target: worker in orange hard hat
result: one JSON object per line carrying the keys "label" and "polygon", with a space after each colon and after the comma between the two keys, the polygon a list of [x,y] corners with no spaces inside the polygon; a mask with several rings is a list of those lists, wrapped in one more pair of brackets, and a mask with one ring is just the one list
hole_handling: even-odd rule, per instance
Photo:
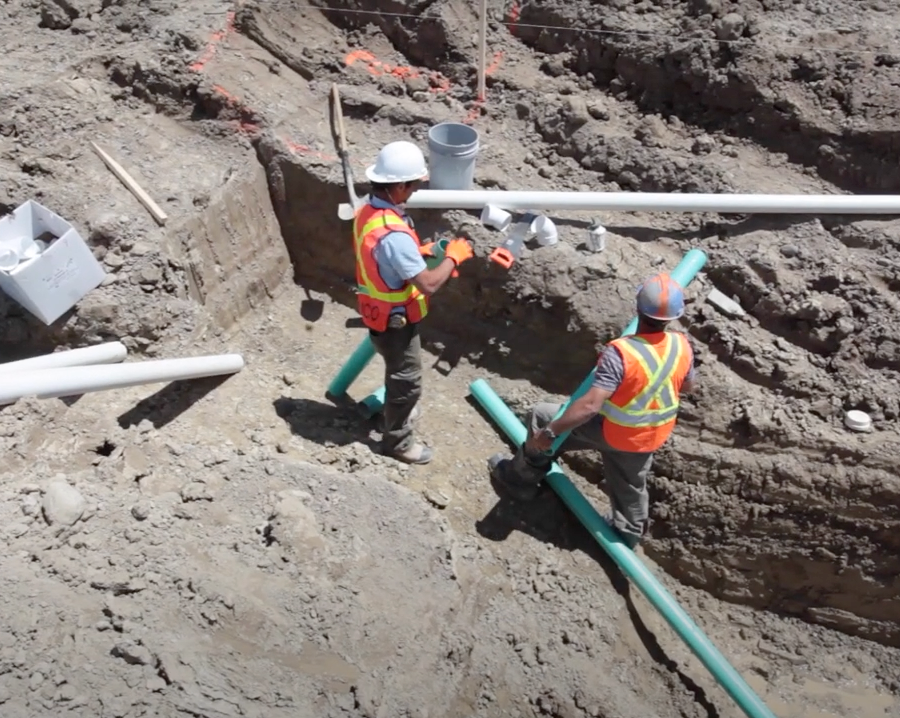
{"label": "worker in orange hard hat", "polygon": [[695,385],[693,351],[684,333],[667,330],[668,323],[682,317],[685,306],[683,289],[668,274],[659,274],[644,282],[637,294],[638,325],[636,334],[611,341],[599,357],[592,386],[585,394],[573,401],[558,419],[560,404],[540,403],[533,408],[526,442],[512,458],[497,454],[488,460],[493,481],[515,498],[528,501],[536,496],[554,458],[547,453],[559,435],[571,432],[557,453],[573,450],[596,449],[602,453],[606,489],[610,499],[611,511],[607,519],[619,532],[630,547],[635,548],[649,527],[649,503],[647,480],[655,453],[667,440],[675,427],[681,392],[691,392]]}
{"label": "worker in orange hard hat", "polygon": [[382,448],[384,454],[410,464],[427,464],[434,454],[429,447],[415,440],[412,423],[419,413],[418,403],[422,393],[421,343],[418,326],[428,313],[430,296],[443,286],[461,263],[473,257],[473,249],[465,239],[451,239],[443,251],[445,257],[431,269],[426,264],[425,257],[433,254],[434,243],[423,245],[404,209],[405,203],[428,174],[424,156],[417,146],[407,140],[387,144],[380,152],[374,165],[367,168],[366,174],[371,183],[370,199],[356,214],[354,221],[358,311],[369,330],[372,343],[385,362],[385,389]]}

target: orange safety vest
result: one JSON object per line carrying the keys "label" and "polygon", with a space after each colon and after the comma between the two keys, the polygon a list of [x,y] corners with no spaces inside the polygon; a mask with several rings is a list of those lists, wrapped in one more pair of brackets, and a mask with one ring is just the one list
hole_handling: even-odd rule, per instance
{"label": "orange safety vest", "polygon": [[622,355],[624,366],[624,379],[618,388],[601,408],[604,438],[613,449],[630,452],[649,453],[658,450],[669,437],[674,429],[680,401],[680,390],[692,364],[692,350],[685,336],[676,332],[657,332],[623,337],[610,342]]}
{"label": "orange safety vest", "polygon": [[392,310],[397,307],[405,307],[407,322],[418,323],[428,314],[429,298],[411,283],[407,281],[402,288],[397,290],[390,288],[381,277],[374,255],[374,250],[380,240],[391,232],[402,232],[410,235],[420,248],[421,242],[417,234],[394,209],[378,209],[370,204],[366,204],[357,213],[354,220],[354,229],[357,283],[357,300],[358,310],[366,326],[375,331],[385,331]]}

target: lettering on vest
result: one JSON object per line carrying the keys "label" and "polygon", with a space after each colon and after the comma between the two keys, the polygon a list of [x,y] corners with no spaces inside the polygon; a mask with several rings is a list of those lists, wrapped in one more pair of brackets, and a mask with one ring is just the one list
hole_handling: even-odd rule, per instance
{"label": "lettering on vest", "polygon": [[359,305],[361,309],[361,314],[363,318],[372,322],[378,322],[381,312],[380,306],[366,300],[365,298],[360,298]]}

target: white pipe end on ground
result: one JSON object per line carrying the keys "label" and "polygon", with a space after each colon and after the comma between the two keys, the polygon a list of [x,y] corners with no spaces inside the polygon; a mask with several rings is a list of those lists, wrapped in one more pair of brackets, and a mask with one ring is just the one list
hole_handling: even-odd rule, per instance
{"label": "white pipe end on ground", "polygon": [[135,362],[109,366],[86,366],[43,369],[11,373],[0,376],[0,405],[9,404],[26,397],[54,398],[147,384],[160,383],[236,373],[244,368],[244,360],[240,354],[228,354],[176,359],[171,359]]}
{"label": "white pipe end on ground", "polygon": [[121,362],[127,357],[127,348],[120,342],[109,342],[93,346],[53,353],[32,358],[0,364],[0,375],[15,372],[44,369],[109,364]]}

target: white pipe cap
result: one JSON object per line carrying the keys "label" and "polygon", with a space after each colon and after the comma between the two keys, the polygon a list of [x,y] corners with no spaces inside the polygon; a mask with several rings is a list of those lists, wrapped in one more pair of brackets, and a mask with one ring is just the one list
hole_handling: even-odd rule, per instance
{"label": "white pipe cap", "polygon": [[867,413],[857,410],[851,410],[846,412],[845,417],[845,424],[848,429],[859,432],[867,432],[872,430],[872,422],[871,418]]}
{"label": "white pipe cap", "polygon": [[0,250],[0,270],[7,271],[11,271],[17,267],[19,262],[19,256],[12,248],[4,248]]}

